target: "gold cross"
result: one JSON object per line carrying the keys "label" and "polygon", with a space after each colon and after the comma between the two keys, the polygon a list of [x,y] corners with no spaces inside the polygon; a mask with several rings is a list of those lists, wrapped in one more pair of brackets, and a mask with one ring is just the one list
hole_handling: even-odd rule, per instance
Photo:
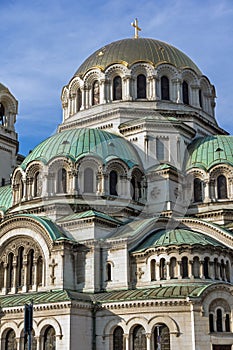
{"label": "gold cross", "polygon": [[138,19],[136,18],[131,24],[135,29],[135,33],[134,38],[139,38],[138,32],[141,31],[141,28],[139,28],[138,23]]}

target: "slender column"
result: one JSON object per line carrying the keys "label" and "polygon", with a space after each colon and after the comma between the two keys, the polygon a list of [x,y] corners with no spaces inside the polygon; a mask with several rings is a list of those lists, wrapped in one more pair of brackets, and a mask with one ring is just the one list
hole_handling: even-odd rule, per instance
{"label": "slender column", "polygon": [[204,261],[200,261],[200,278],[202,279],[206,278],[204,276]]}
{"label": "slender column", "polygon": [[193,261],[189,260],[188,263],[188,275],[190,279],[193,279],[194,278],[193,273]]}
{"label": "slender column", "polygon": [[100,104],[102,104],[106,103],[105,92],[105,79],[101,79],[100,82]]}
{"label": "slender column", "polygon": [[124,334],[124,338],[125,350],[129,350],[129,334]]}
{"label": "slender column", "polygon": [[159,262],[156,262],[155,267],[155,278],[156,280],[160,280],[160,272],[159,274],[160,270],[160,266]]}
{"label": "slender column", "polygon": [[166,272],[167,270],[167,275],[166,279],[169,280],[171,279],[170,274],[170,262],[167,262],[166,266],[167,264]]}
{"label": "slender column", "polygon": [[209,180],[205,180],[203,184],[204,186],[204,202],[206,203],[210,202],[210,184]]}
{"label": "slender column", "polygon": [[27,271],[28,267],[27,265],[27,261],[23,261],[24,269],[24,278],[22,290],[23,292],[27,292]]}
{"label": "slender column", "polygon": [[146,333],[146,340],[147,346],[147,350],[151,350],[151,333]]}
{"label": "slender column", "polygon": [[35,259],[33,263],[34,267],[34,282],[33,280],[34,284],[33,282],[32,290],[36,291],[37,289],[38,270],[37,260]]}
{"label": "slender column", "polygon": [[192,93],[191,97],[191,101],[190,101],[193,106],[199,108],[200,108],[199,97],[199,86],[194,85],[190,86],[191,88],[191,93]]}
{"label": "slender column", "polygon": [[17,276],[17,263],[15,260],[13,263],[13,286],[11,288],[11,292],[16,293]]}
{"label": "slender column", "polygon": [[172,80],[172,94],[171,98],[174,102],[178,103],[182,103],[181,94],[181,80],[179,79],[176,79]]}
{"label": "slender column", "polygon": [[176,262],[178,263],[178,279],[182,279],[182,275],[181,271],[182,263],[181,261]]}
{"label": "slender column", "polygon": [[214,268],[214,262],[210,261],[209,262],[209,275],[210,279],[214,280],[215,279]]}
{"label": "slender column", "polygon": [[5,262],[3,268],[4,266],[4,286],[2,290],[3,294],[7,294],[7,279],[8,275],[7,274],[7,270],[8,264],[6,263]]}

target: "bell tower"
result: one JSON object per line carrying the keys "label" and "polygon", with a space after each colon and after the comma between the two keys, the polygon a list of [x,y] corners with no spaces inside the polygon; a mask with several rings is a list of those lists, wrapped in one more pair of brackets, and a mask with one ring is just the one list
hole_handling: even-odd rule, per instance
{"label": "bell tower", "polygon": [[0,83],[0,187],[10,183],[10,176],[12,172],[15,167],[19,163],[18,158],[18,136],[15,131],[15,127],[16,117],[18,110],[18,103],[7,87]]}

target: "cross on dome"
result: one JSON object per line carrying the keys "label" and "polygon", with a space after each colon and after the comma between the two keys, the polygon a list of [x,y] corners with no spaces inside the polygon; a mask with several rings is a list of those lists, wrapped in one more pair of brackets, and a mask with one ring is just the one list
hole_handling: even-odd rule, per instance
{"label": "cross on dome", "polygon": [[141,29],[138,25],[138,20],[139,19],[135,18],[134,22],[131,23],[131,24],[135,29],[135,33],[134,38],[139,38],[138,32],[142,30]]}

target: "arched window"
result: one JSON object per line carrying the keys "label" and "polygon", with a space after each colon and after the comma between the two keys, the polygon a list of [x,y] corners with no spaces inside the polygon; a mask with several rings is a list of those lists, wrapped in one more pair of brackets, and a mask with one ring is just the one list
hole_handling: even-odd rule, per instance
{"label": "arched window", "polygon": [[216,318],[216,328],[217,332],[222,332],[223,330],[222,320],[223,322],[222,317],[222,311],[219,307],[219,309],[217,309]]}
{"label": "arched window", "polygon": [[202,99],[203,101],[202,96],[202,91],[203,90],[199,89],[199,104],[202,109],[203,106],[203,104]]}
{"label": "arched window", "polygon": [[116,195],[118,195],[117,190],[117,188],[118,176],[116,171],[112,170],[109,175],[109,191],[110,195],[118,196]]}
{"label": "arched window", "polygon": [[206,257],[204,259],[203,271],[204,269],[204,277],[207,279],[211,278],[209,276],[209,259],[210,258]]}
{"label": "arched window", "polygon": [[219,279],[218,266],[218,260],[216,257],[214,260],[214,275],[215,279]]}
{"label": "arched window", "polygon": [[226,277],[226,279],[229,283],[230,281],[230,265],[228,260],[226,263],[225,269]]}
{"label": "arched window", "polygon": [[227,184],[226,177],[223,175],[219,175],[217,179],[217,193],[218,199],[226,199],[227,197]]}
{"label": "arched window", "polygon": [[11,289],[12,286],[13,288],[13,253],[9,253],[8,258],[7,276],[7,288],[10,289]]}
{"label": "arched window", "polygon": [[166,76],[162,76],[161,79],[161,99],[164,100],[170,100],[169,85],[169,80]]}
{"label": "arched window", "polygon": [[34,283],[34,251],[31,249],[28,254],[27,259],[27,283],[30,289]]}
{"label": "arched window", "polygon": [[16,336],[14,330],[10,329],[7,333],[6,335],[5,346],[5,350],[15,350],[17,349],[17,345]]}
{"label": "arched window", "polygon": [[43,271],[43,260],[41,256],[40,255],[37,261],[37,286],[41,286],[42,285]]}
{"label": "arched window", "polygon": [[166,279],[166,263],[164,258],[161,258],[160,261],[159,269],[160,273],[160,278],[161,280]]}
{"label": "arched window", "polygon": [[67,191],[67,174],[66,169],[62,168],[58,170],[57,179],[57,193],[66,193]]}
{"label": "arched window", "polygon": [[209,315],[209,330],[210,332],[214,332],[214,316],[211,312]]}
{"label": "arched window", "polygon": [[[33,329],[32,332],[32,342],[31,346],[32,345],[30,349],[35,350],[37,350],[37,341],[35,337],[35,333]],[[25,338],[24,349],[27,350],[28,348],[28,337]]]}
{"label": "arched window", "polygon": [[96,82],[95,80],[92,86],[92,105],[98,105],[100,102],[100,92],[99,83],[96,79]]}
{"label": "arched window", "polygon": [[106,269],[107,281],[112,281],[112,267],[111,263],[107,263],[106,265]]}
{"label": "arched window", "polygon": [[194,257],[193,262],[193,274],[194,278],[200,278],[200,262],[198,257]]}
{"label": "arched window", "polygon": [[156,263],[155,259],[152,259],[150,263],[151,278],[151,281],[155,281],[156,279],[156,273],[155,266],[156,268]]}
{"label": "arched window", "polygon": [[133,331],[133,350],[146,350],[146,336],[145,329],[141,326],[139,325],[135,327]]}
{"label": "arched window", "polygon": [[34,197],[36,197],[40,196],[41,192],[40,185],[40,176],[39,172],[37,172],[34,177]]}
{"label": "arched window", "polygon": [[133,176],[131,180],[131,195],[133,200],[138,201],[141,197],[141,183],[137,177]]}
{"label": "arched window", "polygon": [[121,100],[122,98],[122,80],[120,76],[116,76],[113,80],[113,100]]}
{"label": "arched window", "polygon": [[23,264],[24,248],[22,247],[20,247],[18,251],[17,262],[17,286],[18,288],[22,288],[24,281],[24,269]]}
{"label": "arched window", "polygon": [[117,326],[114,331],[113,334],[113,350],[123,350],[123,329],[119,326]]}
{"label": "arched window", "polygon": [[181,272],[182,278],[187,278],[188,276],[188,258],[186,257],[182,257],[181,262]]}
{"label": "arched window", "polygon": [[167,326],[163,324],[159,324],[155,326],[154,333],[154,349],[165,350],[170,350],[170,334],[169,330]]}
{"label": "arched window", "polygon": [[142,74],[139,74],[137,77],[137,99],[145,99],[146,97],[146,76]]}
{"label": "arched window", "polygon": [[230,316],[231,315],[227,314],[225,316],[225,330],[226,332],[230,332]]}
{"label": "arched window", "polygon": [[170,278],[176,278],[177,276],[176,272],[177,262],[175,257],[173,257],[170,259],[169,270]]}
{"label": "arched window", "polygon": [[56,350],[56,337],[54,328],[51,326],[50,326],[45,330],[44,337],[44,345],[43,350]]}
{"label": "arched window", "polygon": [[200,178],[195,178],[194,181],[194,202],[202,202],[203,200],[203,184],[202,180],[198,179]]}
{"label": "arched window", "polygon": [[2,261],[0,264],[0,291],[4,286],[4,264]]}
{"label": "arched window", "polygon": [[89,168],[85,168],[84,173],[84,193],[93,193],[94,191],[94,174],[93,169],[92,169],[88,167]]}
{"label": "arched window", "polygon": [[185,81],[183,81],[182,86],[183,102],[184,104],[189,105],[189,87],[187,82]]}
{"label": "arched window", "polygon": [[80,88],[78,88],[77,93],[77,112],[80,111],[82,104],[82,93]]}

